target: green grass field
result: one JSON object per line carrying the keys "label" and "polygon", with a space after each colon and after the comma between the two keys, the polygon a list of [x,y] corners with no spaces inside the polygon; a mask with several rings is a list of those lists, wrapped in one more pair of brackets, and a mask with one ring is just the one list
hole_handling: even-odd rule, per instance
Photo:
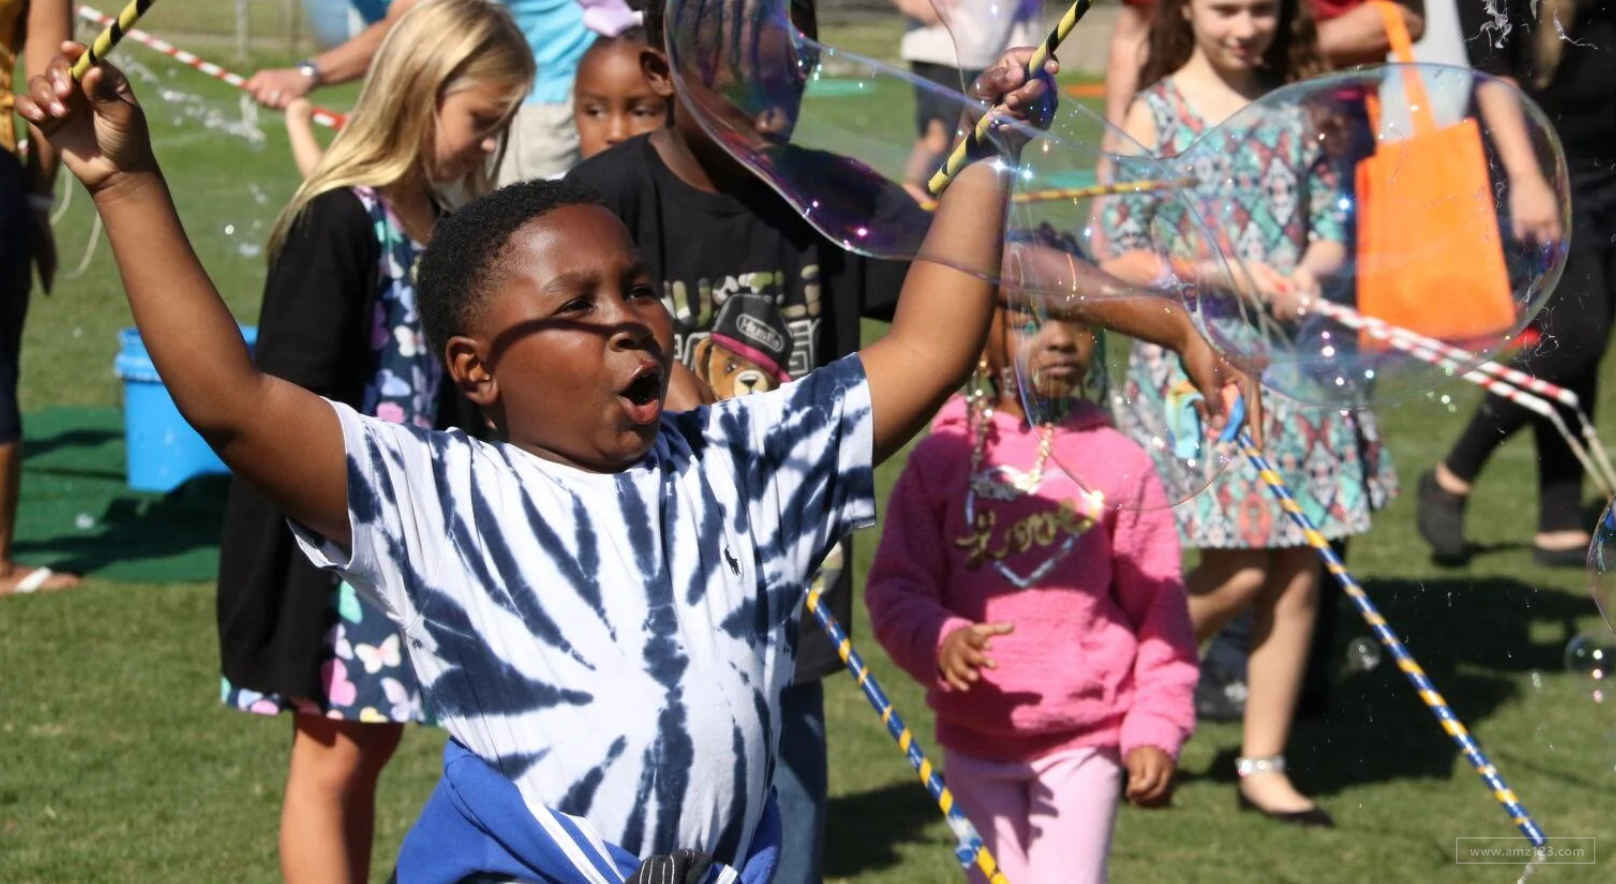
{"label": "green grass field", "polygon": [[[78,592],[0,601],[0,881],[270,881],[276,877],[275,835],[289,724],[228,711],[217,705],[217,659],[211,582],[122,582],[94,574]],[[1411,499],[1405,494],[1377,519],[1374,531],[1353,544],[1350,564],[1397,630],[1549,835],[1609,838],[1616,787],[1616,707],[1592,700],[1592,683],[1563,671],[1562,648],[1577,633],[1605,634],[1579,573],[1535,568],[1526,549],[1534,519],[1533,451],[1523,437],[1499,451],[1472,504],[1471,534],[1489,550],[1460,571],[1435,568],[1413,531]],[[1235,727],[1203,726],[1182,755],[1179,790],[1171,810],[1122,810],[1111,865],[1116,881],[1514,882],[1520,865],[1455,865],[1455,837],[1514,835],[1516,831],[1393,666],[1384,662],[1375,670],[1342,677],[1329,716],[1299,725],[1289,753],[1296,779],[1338,817],[1334,831],[1297,831],[1234,812]],[[158,73],[157,83],[137,77],[189,230],[240,319],[253,320],[264,266],[257,248],[295,180],[279,121],[263,118],[261,143],[227,134],[223,112],[239,114],[229,91],[131,47],[124,54]],[[830,878],[864,883],[956,880],[948,829],[849,678],[827,683],[832,800],[826,862]],[[35,302],[25,337],[23,402],[30,413],[56,406],[109,407],[120,401],[111,370],[116,330],[130,323],[116,273],[103,243],[80,276]],[[208,546],[216,529],[217,498],[181,502],[143,499],[88,514],[104,526],[79,538],[78,547],[116,549],[125,560]],[[56,459],[62,446],[120,443],[114,438],[78,439],[43,416],[34,422],[21,535],[43,539],[22,551],[60,549],[74,539],[75,478]],[[384,778],[376,850],[380,877],[435,778],[442,733],[415,729]],[[1381,415],[1407,485],[1457,431],[1472,398],[1463,394],[1452,410],[1408,406]],[[930,717],[916,687],[867,642],[861,648],[896,705],[930,746]],[[79,192],[58,227],[65,271],[74,270],[92,229],[85,199]],[[1542,867],[1534,882],[1609,881],[1609,861]],[[1349,611],[1335,648],[1367,632]],[[856,573],[865,573],[876,534],[860,537]],[[1607,390],[1604,429],[1616,434],[1616,404]],[[131,530],[146,530],[150,545],[116,545]],[[901,458],[878,471],[884,492],[901,468]],[[879,108],[909,118],[900,93]],[[853,632],[861,641],[870,633],[861,609]],[[335,106],[351,99],[352,90],[321,96]],[[159,96],[161,86],[201,97]]]}

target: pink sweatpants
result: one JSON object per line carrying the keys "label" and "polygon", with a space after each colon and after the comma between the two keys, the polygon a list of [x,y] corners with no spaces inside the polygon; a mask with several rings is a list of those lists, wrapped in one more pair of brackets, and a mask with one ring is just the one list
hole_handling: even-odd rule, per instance
{"label": "pink sweatpants", "polygon": [[[946,781],[968,818],[981,834],[1011,884],[1079,884],[1106,881],[1108,852],[1124,776],[1117,748],[1086,748],[1063,750],[1028,762],[1004,763],[983,760],[945,749]],[[979,869],[971,869],[972,884],[985,884]]]}

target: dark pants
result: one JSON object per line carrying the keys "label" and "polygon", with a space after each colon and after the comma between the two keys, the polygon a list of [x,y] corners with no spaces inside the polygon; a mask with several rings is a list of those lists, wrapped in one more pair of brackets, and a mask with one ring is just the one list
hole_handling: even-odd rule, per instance
{"label": "dark pants", "polygon": [[[1577,395],[1591,420],[1596,403],[1598,369],[1609,339],[1616,296],[1616,245],[1611,238],[1616,226],[1616,173],[1607,169],[1601,172],[1580,172],[1572,176],[1573,229],[1564,275],[1535,323],[1541,336],[1540,343],[1518,356],[1512,364],[1531,374],[1567,388]],[[1551,422],[1499,397],[1488,394],[1444,461],[1449,469],[1467,483],[1476,479],[1491,454],[1513,434],[1529,424],[1532,428],[1538,457],[1539,512],[1538,529],[1543,532],[1584,529],[1581,502],[1583,467]],[[1550,400],[1574,433],[1579,425],[1573,412]]]}
{"label": "dark pants", "polygon": [[31,228],[22,167],[11,153],[0,150],[0,444],[16,443],[21,437],[21,420],[18,403],[20,339],[28,306],[31,281],[31,243],[33,232]]}
{"label": "dark pants", "polygon": [[782,828],[780,862],[773,879],[774,884],[818,884],[822,879],[822,857],[827,805],[828,779],[822,682],[816,680],[788,687],[781,695],[782,713],[778,763],[774,778]]}

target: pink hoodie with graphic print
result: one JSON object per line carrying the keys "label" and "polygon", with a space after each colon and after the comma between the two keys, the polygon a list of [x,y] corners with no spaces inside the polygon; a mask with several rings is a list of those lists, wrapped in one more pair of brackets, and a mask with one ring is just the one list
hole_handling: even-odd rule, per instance
{"label": "pink hoodie with graphic print", "polygon": [[[1193,691],[1197,678],[1196,649],[1180,574],[1180,552],[1174,521],[1150,459],[1141,447],[1111,427],[1103,412],[1087,405],[1054,430],[1051,456],[1035,495],[975,495],[975,528],[965,518],[973,441],[962,396],[949,400],[934,421],[932,434],[916,446],[889,500],[883,538],[868,577],[866,598],[877,638],[897,663],[927,687],[928,701],[937,713],[937,742],[973,757],[1006,762],[1031,760],[1057,750],[1086,746],[1156,746],[1175,758],[1194,727]],[[985,622],[1010,622],[1015,631],[991,639],[989,655],[998,663],[966,692],[945,688],[937,670],[942,639],[956,628]],[[1011,416],[994,414],[983,467],[1002,483],[1031,472],[1038,456],[1039,432]],[[1106,501],[1099,523],[1074,535],[1075,520],[1061,513],[1062,502],[1082,514],[1086,492],[1097,489]],[[969,563],[974,550],[988,553]]]}

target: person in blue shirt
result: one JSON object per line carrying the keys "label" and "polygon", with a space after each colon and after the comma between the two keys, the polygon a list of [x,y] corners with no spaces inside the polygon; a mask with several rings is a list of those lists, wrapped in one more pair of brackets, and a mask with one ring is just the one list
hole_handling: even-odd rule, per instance
{"label": "person in blue shirt", "polygon": [[[583,7],[575,0],[499,0],[513,16],[532,49],[538,73],[527,99],[512,123],[495,180],[500,185],[526,180],[560,177],[578,161],[578,146],[572,106],[573,81],[578,64],[596,38],[585,24]],[[344,43],[306,59],[293,68],[260,69],[248,79],[245,88],[260,103],[279,110],[321,86],[347,82],[363,76],[382,41],[401,16],[422,0],[391,0],[384,17]]]}

